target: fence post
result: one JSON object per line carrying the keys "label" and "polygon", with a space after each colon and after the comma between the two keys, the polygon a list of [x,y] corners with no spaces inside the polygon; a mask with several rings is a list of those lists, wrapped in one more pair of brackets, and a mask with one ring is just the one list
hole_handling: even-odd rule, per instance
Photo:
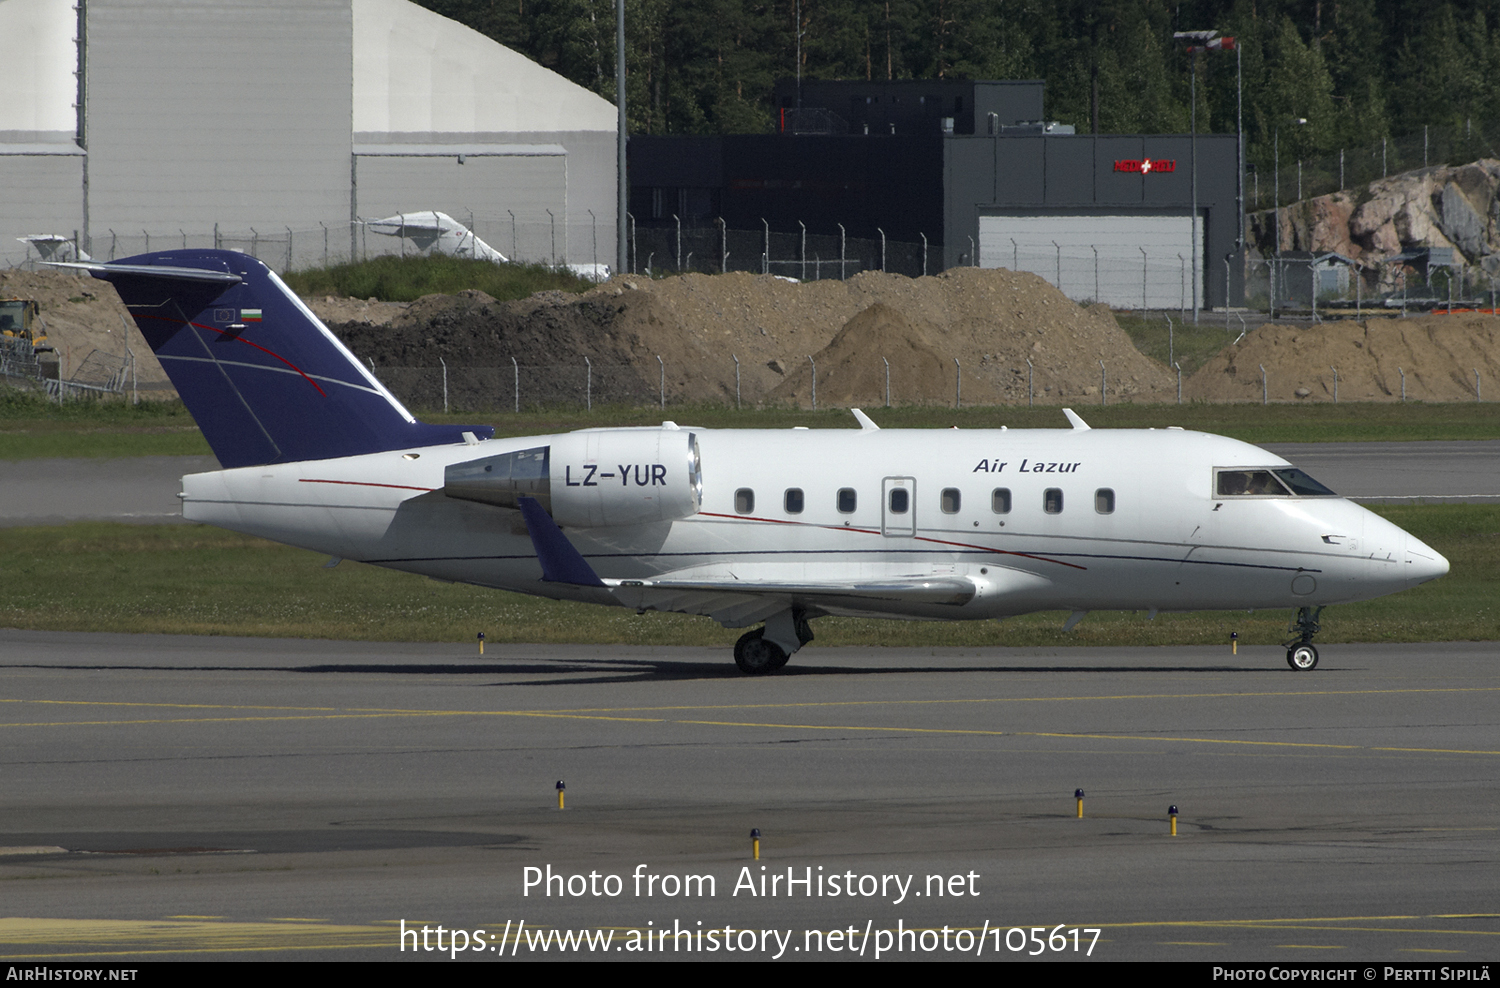
{"label": "fence post", "polygon": [[[597,223],[595,213],[591,210],[587,210],[591,218],[592,256],[592,272],[594,277],[597,277],[598,270],[597,251]],[[471,235],[472,233],[472,214],[471,216]]]}
{"label": "fence post", "polygon": [[549,208],[544,210],[549,214],[549,221],[551,240],[551,264],[554,271],[557,266],[557,258],[555,238],[555,216]]}
{"label": "fence post", "polygon": [[[885,387],[885,407],[890,408],[890,372],[889,363],[886,357],[882,356],[882,360],[884,365]],[[1477,380],[1477,369],[1476,371],[1476,382]]]}
{"label": "fence post", "polygon": [[1034,368],[1031,359],[1027,357],[1028,373],[1028,407],[1034,408]]}
{"label": "fence post", "polygon": [[721,233],[721,274],[727,273],[727,259],[728,255],[727,244],[727,227],[722,217],[717,218]]}
{"label": "fence post", "polygon": [[741,372],[740,363],[736,355],[731,355],[735,365],[736,395],[736,407],[738,411],[741,407]]}
{"label": "fence post", "polygon": [[1333,400],[1336,405],[1338,402],[1338,385],[1339,383],[1337,367],[1329,366],[1333,374]]}
{"label": "fence post", "polygon": [[1094,277],[1095,285],[1094,302],[1097,304],[1100,300],[1099,269],[1097,245],[1091,245],[1094,257]]}
{"label": "fence post", "polygon": [[673,217],[676,224],[676,270],[679,275],[682,271],[681,223],[679,215],[674,213]]}
{"label": "fence post", "polygon": [[1147,253],[1144,248],[1138,247],[1142,254],[1143,258],[1143,280],[1142,284],[1143,294],[1142,309],[1143,313],[1148,310],[1147,299]]}
{"label": "fence post", "polygon": [[519,413],[519,372],[516,358],[512,356],[514,379],[514,409],[517,414]]}
{"label": "fence post", "polygon": [[1008,238],[1012,244],[1013,248],[1013,262],[1012,271],[1014,272],[1019,270],[1018,259],[1018,244],[1014,238]]}
{"label": "fence post", "polygon": [[886,272],[886,235],[882,228],[877,228],[880,235],[881,243],[881,271]]}
{"label": "fence post", "polygon": [[846,232],[842,222],[838,224],[840,231],[840,280],[846,280],[847,276],[846,261]]}
{"label": "fence post", "polygon": [[1178,253],[1180,264],[1180,318],[1186,323],[1185,313],[1186,303],[1186,262],[1181,253]]}
{"label": "fence post", "polygon": [[511,209],[506,209],[511,219],[512,229],[512,252],[509,258],[511,262],[518,262],[517,231],[517,227],[515,214]]}
{"label": "fence post", "polygon": [[1098,362],[1101,368],[1101,406],[1107,406],[1107,371],[1104,363],[1101,358]]}
{"label": "fence post", "polygon": [[1401,382],[1401,400],[1404,404],[1406,400],[1406,378],[1403,368],[1398,367],[1398,373],[1400,374]]}
{"label": "fence post", "polygon": [[291,271],[293,262],[293,233],[290,227],[286,227],[288,233],[287,250],[285,271]]}
{"label": "fence post", "polygon": [[446,415],[449,411],[448,377],[445,359],[441,355],[439,358],[442,369],[442,382],[443,410]]}
{"label": "fence post", "polygon": [[1258,365],[1261,372],[1263,388],[1263,405],[1268,405],[1268,390],[1266,372],[1263,365]]}
{"label": "fence post", "polygon": [[323,228],[325,245],[324,248],[324,266],[326,269],[329,265],[329,233],[326,225],[321,220],[319,225]]}
{"label": "fence post", "polygon": [[762,220],[764,229],[763,273],[769,274],[770,254],[771,256],[770,246],[769,225],[763,216]]}
{"label": "fence post", "polygon": [[961,408],[961,366],[957,357],[953,357],[956,373],[956,386],[955,409]]}
{"label": "fence post", "polygon": [[1058,290],[1062,292],[1060,264],[1060,255],[1061,249],[1059,244],[1053,239],[1052,243],[1055,249],[1056,254],[1055,265],[1055,283]]}
{"label": "fence post", "polygon": [[1164,314],[1169,330],[1169,364],[1175,364],[1174,327],[1170,317]]}
{"label": "fence post", "polygon": [[1480,374],[1476,367],[1474,371],[1476,386],[1476,402],[1482,402],[1481,389],[1481,383]]}
{"label": "fence post", "polygon": [[811,355],[807,355],[812,368],[812,375],[811,394],[812,410],[816,411],[817,406],[816,399],[816,365]]}
{"label": "fence post", "polygon": [[1176,370],[1177,382],[1177,404],[1182,405],[1182,371],[1179,363],[1174,361],[1173,365]]}
{"label": "fence post", "polygon": [[971,250],[972,266],[976,267],[980,267],[980,260],[977,247],[974,239],[971,235],[968,239],[969,239],[971,246]]}
{"label": "fence post", "polygon": [[922,275],[924,278],[927,274],[927,260],[928,248],[927,239],[924,233],[918,233],[922,241]]}
{"label": "fence post", "polygon": [[806,228],[804,223],[800,220],[797,221],[801,230],[800,247],[800,280],[806,282]]}
{"label": "fence post", "polygon": [[591,412],[591,392],[592,370],[590,358],[585,355],[586,371],[586,411]]}
{"label": "fence post", "polygon": [[659,386],[660,406],[663,411],[665,407],[665,382],[664,363],[661,356],[657,355],[660,373]]}

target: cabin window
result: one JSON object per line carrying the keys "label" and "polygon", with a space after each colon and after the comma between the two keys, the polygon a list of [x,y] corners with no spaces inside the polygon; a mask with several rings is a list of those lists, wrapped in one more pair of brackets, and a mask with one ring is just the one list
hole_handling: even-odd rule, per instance
{"label": "cabin window", "polygon": [[786,490],[784,497],[784,505],[786,513],[793,514],[799,514],[803,512],[804,508],[804,493],[802,489],[796,488]]}
{"label": "cabin window", "polygon": [[941,509],[943,513],[954,514],[960,510],[961,502],[961,494],[959,490],[955,488],[947,488],[942,490],[940,501]]}
{"label": "cabin window", "polygon": [[894,488],[889,493],[888,503],[889,511],[894,514],[904,514],[909,510],[910,498],[908,490],[904,488]]}
{"label": "cabin window", "polygon": [[1006,514],[1010,513],[1012,505],[1011,490],[1006,488],[997,488],[992,491],[992,512],[996,514]]}
{"label": "cabin window", "polygon": [[837,495],[837,509],[840,513],[849,514],[853,513],[856,509],[857,499],[855,490],[851,488],[843,488],[838,490]]}
{"label": "cabin window", "polygon": [[1049,514],[1060,514],[1063,509],[1063,493],[1060,489],[1054,488],[1045,489],[1044,496],[1044,511]]}
{"label": "cabin window", "polygon": [[755,500],[753,489],[743,488],[736,490],[734,499],[736,512],[743,514],[753,513]]}
{"label": "cabin window", "polygon": [[1115,509],[1115,492],[1108,488],[1102,488],[1095,491],[1095,511],[1100,514],[1112,514]]}

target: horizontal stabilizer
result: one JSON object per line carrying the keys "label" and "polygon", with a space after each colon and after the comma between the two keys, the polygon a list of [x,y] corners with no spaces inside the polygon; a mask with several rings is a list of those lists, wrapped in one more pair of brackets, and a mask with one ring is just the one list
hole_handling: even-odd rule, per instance
{"label": "horizontal stabilizer", "polygon": [[246,254],[220,250],[174,250],[135,256],[117,262],[61,264],[113,284],[224,468],[333,458],[463,442],[465,432],[489,439],[492,427],[438,426],[420,423],[264,263]]}

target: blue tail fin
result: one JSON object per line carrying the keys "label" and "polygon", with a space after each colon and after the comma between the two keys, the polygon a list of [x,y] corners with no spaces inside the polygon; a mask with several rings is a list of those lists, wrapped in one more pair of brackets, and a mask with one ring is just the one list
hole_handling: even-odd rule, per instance
{"label": "blue tail fin", "polygon": [[139,255],[112,263],[71,264],[113,284],[224,468],[337,457],[459,442],[466,431],[487,439],[493,428],[429,425],[416,420],[272,271],[255,258],[237,252],[217,250],[176,250]]}

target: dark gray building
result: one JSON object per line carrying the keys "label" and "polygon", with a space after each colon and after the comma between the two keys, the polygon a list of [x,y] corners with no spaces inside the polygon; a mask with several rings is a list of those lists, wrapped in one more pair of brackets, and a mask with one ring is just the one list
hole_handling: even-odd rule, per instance
{"label": "dark gray building", "polygon": [[[793,84],[778,85],[778,133],[716,137],[634,137],[630,143],[631,210],[638,224],[709,225],[721,217],[730,229],[797,230],[799,220],[812,232],[874,238],[881,230],[890,239],[942,244],[944,266],[975,264],[1036,272],[1077,300],[1096,299],[1121,307],[1190,308],[1195,294],[1206,305],[1240,304],[1243,289],[1237,273],[1229,285],[1239,234],[1237,143],[1234,135],[1076,135],[1043,121],[1041,82],[910,82],[892,83],[803,82],[799,110]],[[1193,218],[1195,158],[1197,213]]]}

